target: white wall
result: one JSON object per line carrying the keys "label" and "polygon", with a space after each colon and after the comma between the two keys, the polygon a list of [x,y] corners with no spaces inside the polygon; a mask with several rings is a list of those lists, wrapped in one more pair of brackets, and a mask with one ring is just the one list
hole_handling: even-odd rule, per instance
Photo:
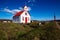
{"label": "white wall", "polygon": [[17,16],[13,18],[13,22],[16,23],[20,23],[20,18],[21,17]]}
{"label": "white wall", "polygon": [[[27,19],[27,23],[30,23],[31,19],[31,18],[28,12],[24,11],[21,15],[21,23],[25,23],[25,17],[29,17],[29,22]],[[24,17],[24,21],[23,22],[22,17]],[[27,16],[24,14],[27,13]]]}
{"label": "white wall", "polygon": [[[28,12],[25,11],[20,16],[17,16],[15,18],[13,18],[13,21],[14,23],[25,23],[25,17],[29,17],[29,21],[27,20],[27,23],[30,23],[31,22],[31,18]],[[24,21],[22,20],[22,17],[24,17]],[[27,16],[24,14],[27,13]],[[28,19],[28,18],[27,19]]]}

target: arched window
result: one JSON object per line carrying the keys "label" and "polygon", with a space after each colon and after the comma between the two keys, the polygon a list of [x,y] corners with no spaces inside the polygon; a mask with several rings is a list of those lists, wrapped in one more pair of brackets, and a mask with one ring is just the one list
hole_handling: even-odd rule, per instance
{"label": "arched window", "polygon": [[27,13],[24,14],[27,15]]}
{"label": "arched window", "polygon": [[23,22],[24,21],[24,17],[22,17]]}

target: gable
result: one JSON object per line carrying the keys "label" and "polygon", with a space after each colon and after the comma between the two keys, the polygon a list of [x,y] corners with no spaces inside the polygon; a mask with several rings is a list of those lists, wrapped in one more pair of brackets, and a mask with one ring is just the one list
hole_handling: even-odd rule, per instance
{"label": "gable", "polygon": [[17,12],[13,17],[22,16],[29,16],[30,18],[30,16],[29,12],[25,11],[19,11],[21,12]]}
{"label": "gable", "polygon": [[29,12],[24,11],[22,15],[21,13],[21,16],[29,16],[30,18],[30,16]]}

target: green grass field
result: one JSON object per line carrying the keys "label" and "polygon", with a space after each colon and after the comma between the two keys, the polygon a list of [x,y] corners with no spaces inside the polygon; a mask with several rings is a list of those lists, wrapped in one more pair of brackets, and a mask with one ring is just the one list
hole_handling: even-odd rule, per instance
{"label": "green grass field", "polygon": [[28,24],[24,24],[10,23],[0,23],[0,40],[60,40],[60,29],[58,28],[57,27],[55,23],[53,22],[46,23],[41,25],[38,25],[38,23],[34,23],[36,22]]}
{"label": "green grass field", "polygon": [[25,28],[23,24],[11,23],[0,23],[0,39],[5,39],[3,38],[9,39],[7,38],[12,38],[16,37],[21,34],[22,35],[26,33],[32,29],[32,28],[27,25],[25,25]]}

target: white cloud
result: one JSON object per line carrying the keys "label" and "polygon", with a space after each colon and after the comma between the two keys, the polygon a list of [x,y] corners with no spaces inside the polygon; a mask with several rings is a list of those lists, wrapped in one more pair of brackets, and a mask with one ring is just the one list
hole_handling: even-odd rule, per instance
{"label": "white cloud", "polygon": [[4,10],[3,11],[11,13],[13,13],[10,9],[4,8]]}
{"label": "white cloud", "polygon": [[13,12],[18,12],[22,11],[18,9],[14,9],[14,10],[11,11]]}
{"label": "white cloud", "polygon": [[30,1],[32,0],[28,0],[28,3],[32,2]]}
{"label": "white cloud", "polygon": [[37,1],[35,0],[28,0],[28,3]]}
{"label": "white cloud", "polygon": [[[19,12],[24,9],[21,7],[17,8],[19,9],[15,9],[11,10],[7,8],[5,8],[2,10],[0,10],[1,11],[3,11],[14,14],[17,12]],[[30,9],[32,8],[28,7],[28,11],[32,10]]]}
{"label": "white cloud", "polygon": [[28,7],[28,11],[32,10],[30,9],[32,8]]}
{"label": "white cloud", "polygon": [[7,8],[3,8],[5,9],[3,11],[14,14],[17,12],[22,11],[19,9],[15,9],[11,10]]}
{"label": "white cloud", "polygon": [[28,0],[27,4],[30,4],[32,6],[35,4],[36,0]]}

